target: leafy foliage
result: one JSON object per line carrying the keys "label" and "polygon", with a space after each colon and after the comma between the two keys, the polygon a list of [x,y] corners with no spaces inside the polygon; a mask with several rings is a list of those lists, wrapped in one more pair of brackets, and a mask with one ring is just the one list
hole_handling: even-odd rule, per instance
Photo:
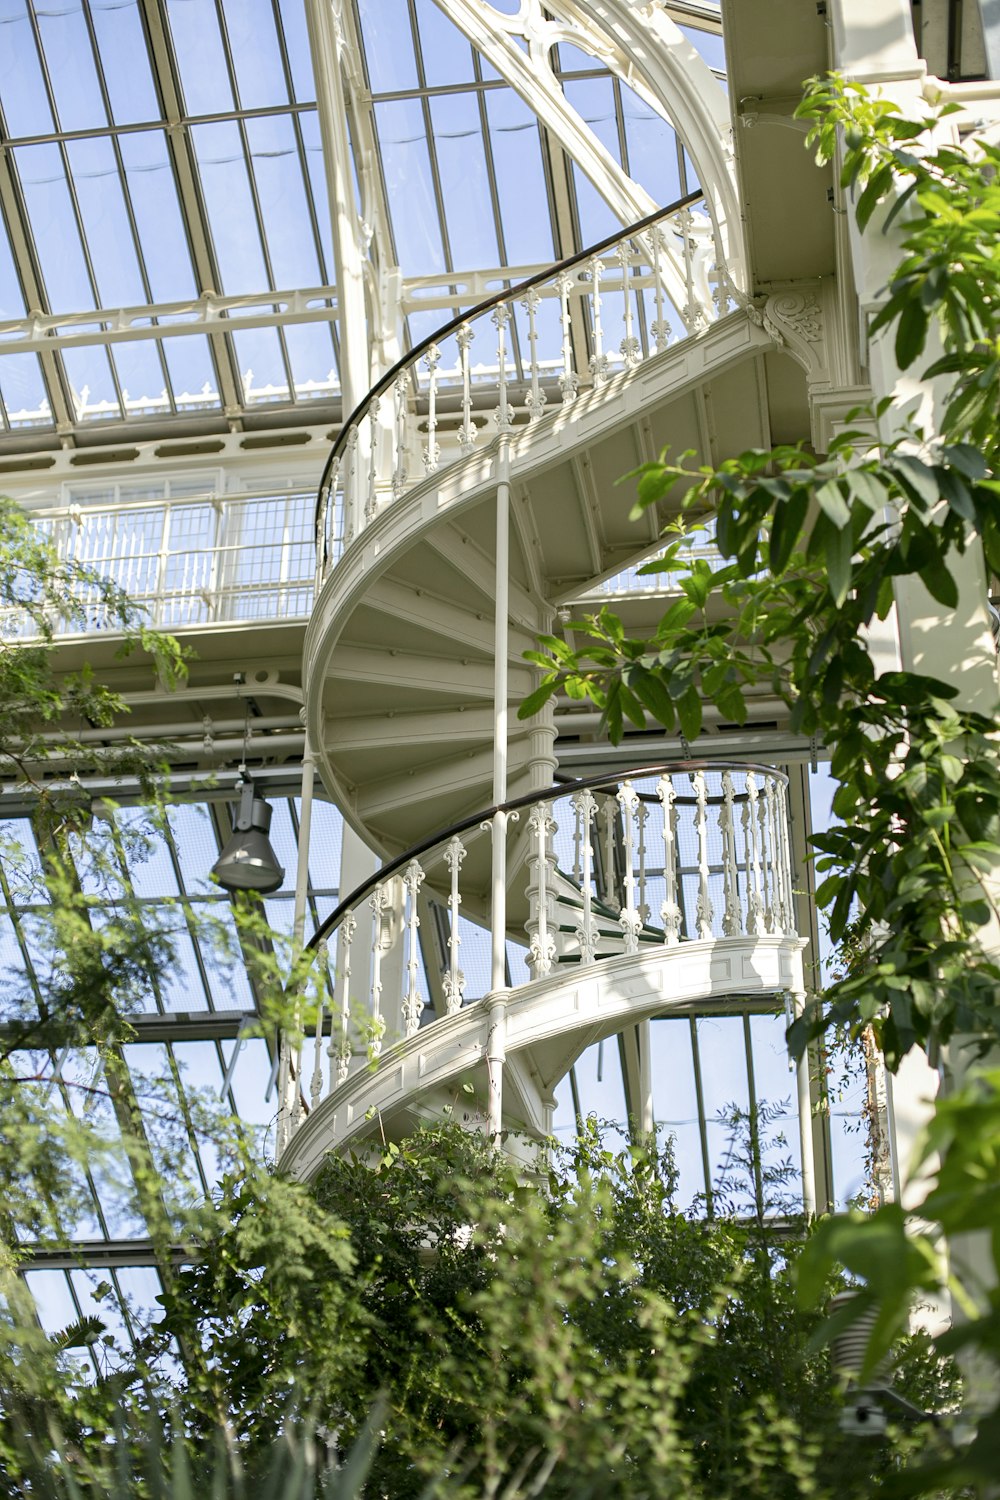
{"label": "leafy foliage", "polygon": [[[576,649],[551,636],[531,658],[543,673],[526,713],[559,689],[600,707],[612,740],[650,716],[694,739],[707,701],[731,722],[745,722],[747,693],[762,688],[786,703],[792,727],[831,746],[835,825],[813,839],[823,880],[817,894],[835,942],[851,939],[854,957],[814,1011],[789,1032],[796,1053],[833,1022],[858,1036],[870,1027],[892,1069],[916,1045],[937,1060],[948,1046],[953,1093],[939,1104],[922,1151],[925,1164],[940,1158],[936,1181],[920,1211],[932,1232],[894,1205],[821,1225],[805,1256],[802,1288],[809,1299],[838,1260],[865,1281],[858,1305],[878,1308],[870,1365],[905,1323],[913,1294],[940,1288],[943,1270],[938,1238],[981,1231],[982,1272],[966,1270],[951,1283],[969,1321],[941,1342],[987,1360],[979,1384],[995,1388],[1000,1349],[996,1286],[1000,1276],[1000,1208],[993,1189],[1000,1138],[1000,1075],[973,1065],[1000,1041],[995,949],[1000,861],[1000,779],[996,716],[963,708],[953,685],[911,672],[878,672],[869,642],[904,584],[920,584],[945,613],[958,607],[957,560],[967,557],[1000,574],[999,429],[1000,285],[998,146],[950,132],[948,106],[927,118],[906,119],[892,102],[833,75],[812,81],[797,113],[812,123],[807,140],[822,165],[838,157],[861,231],[895,235],[900,254],[870,331],[873,340],[892,336],[897,364],[905,370],[929,355],[923,378],[949,377],[938,433],[900,431],[883,402],[866,426],[838,437],[824,457],[797,446],[749,452],[715,467],[662,460],[639,469],[637,511],[666,500],[679,512],[663,556],[646,570],[681,573],[678,593],[650,639],[631,639],[607,609],[575,626],[585,639]],[[977,1434],[963,1454],[898,1482],[899,1492],[929,1492],[942,1483],[986,1485],[1000,1462],[1000,1409],[986,1401]],[[712,516],[721,567],[685,557],[687,536]]]}

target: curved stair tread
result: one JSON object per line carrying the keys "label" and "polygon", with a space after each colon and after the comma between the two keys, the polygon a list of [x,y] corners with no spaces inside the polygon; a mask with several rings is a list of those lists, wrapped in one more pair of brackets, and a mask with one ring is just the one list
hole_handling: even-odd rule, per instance
{"label": "curved stair tread", "polygon": [[[530,1050],[532,1071],[542,1087],[551,1090],[585,1048],[629,1025],[680,1008],[750,996],[778,995],[803,989],[801,954],[806,940],[796,937],[742,937],[683,942],[655,953],[613,956],[578,970],[571,978],[564,970],[510,991],[506,999],[506,1050],[509,1057]],[[436,1085],[467,1080],[485,1062],[491,1005],[481,1000],[449,1017],[441,1018],[387,1049],[373,1068],[361,1068],[340,1085],[301,1123],[281,1159],[280,1168],[301,1179],[310,1179],[327,1153],[378,1129],[377,1116],[387,1116]]]}

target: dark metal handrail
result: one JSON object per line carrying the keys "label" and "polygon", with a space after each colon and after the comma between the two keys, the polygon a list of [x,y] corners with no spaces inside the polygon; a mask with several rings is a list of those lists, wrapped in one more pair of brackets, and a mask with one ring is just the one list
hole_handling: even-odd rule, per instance
{"label": "dark metal handrail", "polygon": [[361,418],[373,400],[390,388],[400,373],[417,360],[433,345],[440,342],[465,323],[469,322],[503,302],[515,297],[618,244],[624,239],[640,233],[660,220],[704,200],[704,190],[698,189],[575,254],[553,263],[543,270],[509,288],[498,291],[450,320],[403,355],[368,392],[343,423],[326,462],[319,485],[315,517],[317,535],[324,495],[333,465],[342,453],[350,430]]}
{"label": "dark metal handrail", "polygon": [[[378,884],[406,866],[409,862],[450,839],[491,820],[499,812],[509,813],[542,802],[555,800],[583,789],[597,789],[624,781],[671,773],[695,772],[699,770],[757,772],[787,784],[787,776],[773,767],[747,761],[685,760],[631,769],[624,773],[605,774],[557,783],[546,791],[527,793],[501,804],[481,810],[417,843],[382,867],[358,886],[341,901],[310,937],[306,945],[307,951],[315,948],[346,912],[354,909]],[[710,803],[722,800],[714,797]]]}

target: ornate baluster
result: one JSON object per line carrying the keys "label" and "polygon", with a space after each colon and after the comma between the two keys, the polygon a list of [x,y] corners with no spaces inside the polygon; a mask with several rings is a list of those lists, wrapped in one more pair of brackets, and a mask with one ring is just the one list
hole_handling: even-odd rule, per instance
{"label": "ornate baluster", "polygon": [[779,819],[780,813],[780,804],[775,783],[775,777],[771,774],[765,774],[764,789],[767,811],[768,840],[765,849],[765,858],[770,869],[771,906],[769,913],[765,914],[769,924],[767,929],[780,935],[784,934],[786,927],[785,895],[781,875],[781,849]]}
{"label": "ornate baluster", "polygon": [[337,464],[334,463],[330,481],[321,486],[315,530],[316,582],[316,593],[318,594],[327,572],[328,560],[331,550],[328,538],[329,519],[331,510],[331,491],[336,479]]}
{"label": "ornate baluster", "polygon": [[710,939],[712,935],[713,908],[710,897],[709,882],[707,790],[704,772],[700,770],[690,773],[696,796],[695,826],[698,840],[698,861],[699,887],[696,908],[698,939]]}
{"label": "ornate baluster", "polygon": [[650,910],[646,897],[646,826],[649,815],[649,808],[645,800],[640,798],[636,811],[636,822],[638,837],[638,889],[639,895],[637,908],[644,924],[649,920]]}
{"label": "ornate baluster", "polygon": [[770,787],[770,778],[765,774],[763,788],[763,795],[758,797],[757,815],[759,828],[759,841],[761,861],[762,901],[762,919],[765,932],[772,932],[775,927],[775,918],[770,878],[773,867],[769,858],[768,839],[768,794]]}
{"label": "ornate baluster", "polygon": [[619,244],[616,250],[616,255],[621,271],[624,308],[623,312],[624,336],[619,348],[626,368],[631,368],[641,361],[641,346],[633,331],[633,318],[629,272],[631,260],[631,242],[626,239]]}
{"label": "ornate baluster", "polygon": [[511,311],[507,304],[501,303],[492,311],[491,320],[497,330],[497,346],[499,403],[493,417],[500,432],[511,431],[513,423],[513,412],[507,401],[506,345],[506,329],[510,321]]}
{"label": "ornate baluster", "polygon": [[341,920],[338,936],[337,985],[339,989],[340,1033],[339,1046],[335,1048],[332,1029],[329,1049],[330,1063],[330,1091],[335,1087],[334,1070],[337,1085],[348,1077],[351,1057],[351,1046],[350,1025],[351,1019],[350,1002],[351,953],[353,939],[358,925],[350,909]]}
{"label": "ornate baluster", "polygon": [[562,272],[556,280],[556,285],[560,295],[563,369],[559,381],[563,404],[570,404],[576,397],[579,385],[579,377],[573,367],[571,324],[569,297],[574,285],[574,280],[570,272]]}
{"label": "ornate baluster", "polygon": [[471,409],[471,393],[470,346],[474,336],[474,332],[468,323],[463,323],[457,331],[456,339],[460,355],[462,378],[462,426],[458,434],[458,438],[463,456],[471,452],[476,442],[477,429],[472,420]]}
{"label": "ornate baluster", "polygon": [[594,962],[597,938],[593,917],[592,906],[593,860],[592,827],[598,804],[588,787],[574,792],[570,800],[576,814],[576,837],[578,844],[577,878],[580,884],[582,900],[581,919],[576,934],[580,947],[581,964],[588,965]]}
{"label": "ornate baluster", "polygon": [[352,541],[358,528],[358,451],[359,431],[357,425],[352,425],[348,431],[345,453],[345,547]]}
{"label": "ornate baluster", "polygon": [[614,799],[609,796],[603,796],[600,801],[598,817],[600,825],[600,832],[603,842],[603,899],[609,904],[619,906],[615,890],[615,835],[616,807]]}
{"label": "ornate baluster", "polygon": [[449,921],[450,929],[448,941],[449,959],[449,968],[443,979],[447,1014],[451,1015],[460,1010],[464,999],[465,977],[459,966],[459,950],[461,939],[459,931],[459,910],[462,899],[459,890],[460,867],[466,855],[466,847],[457,836],[453,836],[446,848],[444,858],[451,876],[451,884],[449,898]]}
{"label": "ornate baluster", "polygon": [[327,944],[324,939],[318,944],[316,962],[319,973],[317,985],[318,1000],[314,1042],[314,1059],[310,1087],[310,1101],[313,1111],[318,1105],[322,1090],[322,1041],[325,1010],[324,998],[327,979],[326,967],[327,957]]}
{"label": "ornate baluster", "polygon": [[381,402],[378,396],[372,398],[368,413],[370,440],[370,449],[367,496],[365,508],[365,524],[370,524],[375,518],[377,511],[377,503],[376,484],[377,478],[378,416]]}
{"label": "ornate baluster", "polygon": [[440,452],[436,437],[437,422],[436,403],[438,377],[437,370],[441,357],[440,348],[435,344],[431,344],[422,360],[428,371],[428,437],[423,459],[425,472],[430,474],[437,470],[440,458]]}
{"label": "ornate baluster", "polygon": [[369,899],[369,905],[373,913],[371,1009],[368,1025],[369,1029],[368,1051],[369,1061],[380,1056],[382,1041],[385,1031],[385,1022],[381,1012],[381,996],[383,987],[381,975],[381,966],[383,954],[383,916],[389,904],[389,894],[385,885],[378,885]]}
{"label": "ornate baluster", "polygon": [[758,791],[755,774],[752,770],[746,773],[747,800],[744,805],[742,819],[744,834],[744,842],[748,871],[748,909],[746,930],[750,934],[761,934],[764,930],[761,896],[761,882],[759,836],[759,825],[757,817]]}
{"label": "ornate baluster", "polygon": [[664,773],[657,782],[657,794],[663,811],[663,826],[665,895],[661,910],[665,944],[674,945],[679,942],[681,923],[681,910],[678,899],[677,840],[677,813],[675,804],[676,794],[671,775]]}
{"label": "ornate baluster", "polygon": [[546,394],[540,387],[537,347],[536,311],[540,301],[540,294],[537,288],[531,287],[522,303],[528,314],[528,334],[531,389],[526,398],[526,403],[529,410],[529,424],[537,422],[542,415],[542,410],[546,402]]}
{"label": "ornate baluster", "polygon": [[667,347],[672,331],[669,323],[664,314],[664,290],[661,263],[662,234],[659,227],[654,227],[651,233],[653,252],[653,262],[656,317],[650,329],[654,337],[656,352],[659,352]]}
{"label": "ornate baluster", "polygon": [[723,799],[719,814],[719,826],[722,838],[724,909],[722,925],[723,934],[728,937],[738,936],[741,931],[741,912],[738,891],[736,842],[734,812],[734,786],[731,772],[727,770],[722,773]]}
{"label": "ornate baluster", "polygon": [[412,1036],[418,1028],[423,1006],[423,997],[419,994],[418,981],[419,964],[418,931],[420,923],[417,907],[419,889],[425,878],[425,874],[417,860],[413,859],[406,866],[403,883],[406,894],[407,908],[406,920],[408,944],[407,979],[407,992],[403,1003],[402,1014],[405,1037]]}
{"label": "ornate baluster", "polygon": [[533,897],[530,905],[528,930],[530,939],[529,953],[527,962],[535,980],[550,973],[556,950],[554,941],[549,931],[548,890],[548,872],[555,859],[550,852],[552,836],[557,828],[546,802],[539,802],[532,808],[528,821],[534,848],[529,857],[529,866],[534,866],[535,878]]}
{"label": "ornate baluster", "polygon": [[677,221],[681,229],[684,259],[685,281],[687,302],[682,314],[688,333],[697,333],[707,326],[707,320],[703,309],[695,294],[694,281],[694,247],[692,229],[694,220],[692,214],[685,210],[677,215]]}
{"label": "ornate baluster", "polygon": [[782,778],[776,785],[776,794],[778,806],[778,824],[780,832],[780,857],[781,883],[785,893],[784,898],[785,917],[783,925],[786,935],[794,935],[796,931],[796,922],[792,873],[791,847],[787,793],[787,785]]}
{"label": "ornate baluster", "polygon": [[394,408],[396,437],[395,454],[395,463],[392,481],[393,495],[398,498],[406,489],[406,428],[407,406],[407,372],[403,371],[397,376],[394,386]]}
{"label": "ornate baluster", "polygon": [[621,811],[623,838],[624,869],[623,890],[624,900],[619,919],[624,939],[624,953],[631,954],[637,953],[641,919],[635,905],[635,874],[634,863],[635,841],[634,814],[640,800],[631,783],[626,780],[620,787],[616,795]]}
{"label": "ornate baluster", "polygon": [[594,352],[590,360],[590,369],[595,387],[602,385],[609,378],[608,359],[603,348],[602,303],[600,286],[604,268],[601,256],[595,256],[591,262],[593,327]]}

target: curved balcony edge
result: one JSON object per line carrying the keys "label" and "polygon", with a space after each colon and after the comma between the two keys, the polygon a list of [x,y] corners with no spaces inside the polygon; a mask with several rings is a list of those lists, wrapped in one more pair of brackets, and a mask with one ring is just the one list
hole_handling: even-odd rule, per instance
{"label": "curved balcony edge", "polygon": [[532,1049],[532,1072],[542,1089],[551,1090],[584,1048],[632,1024],[697,1005],[739,999],[802,995],[804,988],[802,953],[807,940],[793,936],[744,936],[690,942],[648,954],[623,954],[586,969],[551,975],[500,995],[493,995],[394,1044],[370,1067],[343,1082],[307,1116],[279,1158],[279,1169],[301,1180],[310,1180],[326,1155],[379,1130],[380,1120],[437,1087],[465,1083],[482,1095],[492,1013],[499,1002],[505,1010],[507,1057]]}

